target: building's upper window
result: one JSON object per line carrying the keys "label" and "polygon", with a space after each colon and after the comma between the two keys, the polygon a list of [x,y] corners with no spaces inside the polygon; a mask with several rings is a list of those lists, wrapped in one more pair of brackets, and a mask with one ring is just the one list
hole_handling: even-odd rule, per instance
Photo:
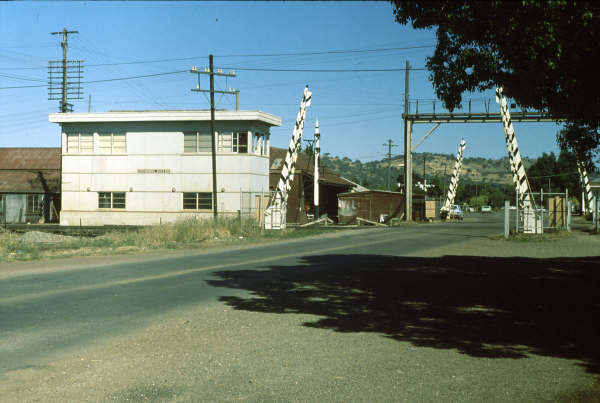
{"label": "building's upper window", "polygon": [[184,153],[211,152],[211,144],[210,133],[194,132],[184,132]]}
{"label": "building's upper window", "polygon": [[98,207],[106,209],[124,209],[126,205],[125,203],[126,199],[125,192],[99,192]]}
{"label": "building's upper window", "polygon": [[218,150],[221,152],[248,153],[248,132],[235,132],[233,133],[219,133],[218,138]]}
{"label": "building's upper window", "polygon": [[232,152],[232,133],[218,133],[218,151],[221,152]]}
{"label": "building's upper window", "polygon": [[212,192],[184,192],[183,195],[183,209],[191,209],[195,210],[208,209],[208,210],[212,209]]}
{"label": "building's upper window", "polygon": [[237,134],[237,152],[240,153],[248,153],[248,133],[246,132],[242,132],[238,133],[234,133]]}
{"label": "building's upper window", "polygon": [[67,141],[67,153],[92,153],[94,149],[93,139],[93,135],[90,133],[66,133]]}
{"label": "building's upper window", "polygon": [[126,153],[126,135],[123,133],[99,133],[99,152],[105,154]]}
{"label": "building's upper window", "polygon": [[253,152],[254,154],[263,156],[266,155],[265,148],[266,150],[266,137],[264,134],[260,133],[255,133],[254,137],[253,146]]}
{"label": "building's upper window", "polygon": [[41,206],[42,198],[40,194],[27,194],[26,201],[27,214],[40,214],[42,205]]}

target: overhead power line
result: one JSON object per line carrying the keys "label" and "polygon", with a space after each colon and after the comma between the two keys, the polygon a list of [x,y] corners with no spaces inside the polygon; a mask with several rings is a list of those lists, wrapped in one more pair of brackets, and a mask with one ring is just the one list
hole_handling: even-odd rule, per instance
{"label": "overhead power line", "polygon": [[[261,68],[227,67],[221,68],[223,69],[243,71],[286,72],[315,72],[319,73],[350,72],[394,72],[405,71],[405,68],[383,69],[265,69]],[[80,83],[85,84],[126,80],[143,78],[177,74],[187,72],[189,70],[178,70],[178,71],[141,75],[122,77],[99,80],[83,81]],[[39,87],[45,87],[48,85],[30,85],[28,86],[20,86],[0,87],[0,90],[7,89],[34,88]],[[424,70],[424,68],[411,68],[411,70]]]}
{"label": "overhead power line", "polygon": [[0,77],[3,77],[16,80],[28,81],[41,82],[46,82],[47,80],[36,78],[23,76],[19,75],[9,74],[0,74]]}
{"label": "overhead power line", "polygon": [[[329,73],[358,72],[399,72],[407,70],[404,68],[374,69],[287,69],[265,68],[236,67],[223,67],[223,69],[235,70],[242,71],[251,71],[274,72],[306,72]],[[425,70],[425,68],[410,68],[411,71],[418,70]]]}
{"label": "overhead power line", "polygon": [[[270,57],[293,56],[307,56],[333,54],[342,54],[365,53],[404,50],[420,49],[425,48],[431,48],[435,46],[431,45],[421,45],[418,46],[382,48],[368,49],[342,50],[321,51],[307,52],[274,53],[260,54],[241,54],[215,55],[215,57],[225,58],[240,57]],[[201,59],[208,59],[208,57],[203,55],[204,56],[195,56],[180,58],[174,58],[156,59],[120,62],[110,63],[88,64],[85,68],[123,65],[146,64],[179,61],[183,61]],[[46,66],[42,67],[8,67],[0,68],[2,70],[45,69]]]}
{"label": "overhead power line", "polygon": [[312,55],[335,54],[361,53],[374,52],[388,51],[397,50],[406,50],[424,48],[428,48],[435,47],[432,45],[421,45],[423,46],[400,47],[384,48],[370,49],[348,50],[316,51],[318,52],[305,52],[283,53],[261,54],[247,54],[217,55],[214,57],[268,57],[291,56],[305,56]]}
{"label": "overhead power line", "polygon": [[[99,83],[103,82],[118,81],[126,80],[143,78],[159,76],[177,74],[186,72],[186,73],[190,70],[182,70],[178,71],[168,72],[143,75],[132,76],[112,78],[108,79],[97,80],[83,81],[80,83],[84,84]],[[5,89],[30,88],[47,87],[47,85],[30,85],[28,86],[18,86],[4,87],[0,87],[0,90]]]}
{"label": "overhead power line", "polygon": [[95,83],[115,81],[120,81],[124,80],[144,78],[151,77],[169,75],[177,74],[186,72],[186,73],[190,71],[188,70],[180,70],[178,71],[168,72],[142,75],[123,77],[107,79],[87,81],[83,82],[87,84],[91,83]]}

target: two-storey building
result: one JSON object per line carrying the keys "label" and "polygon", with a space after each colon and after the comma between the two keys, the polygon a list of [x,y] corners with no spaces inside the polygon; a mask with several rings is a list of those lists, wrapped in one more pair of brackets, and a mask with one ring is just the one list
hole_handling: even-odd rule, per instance
{"label": "two-storey building", "polygon": [[[210,126],[210,110],[191,110],[187,111],[127,111],[84,113],[58,113],[49,115],[49,121],[61,124],[62,172],[60,221],[62,225],[143,225],[164,223],[189,218],[212,217],[213,197]],[[260,111],[230,111],[220,110],[215,113],[217,209],[221,215],[235,215],[241,208],[242,192],[269,193],[269,147],[270,127],[282,125],[279,117]]]}

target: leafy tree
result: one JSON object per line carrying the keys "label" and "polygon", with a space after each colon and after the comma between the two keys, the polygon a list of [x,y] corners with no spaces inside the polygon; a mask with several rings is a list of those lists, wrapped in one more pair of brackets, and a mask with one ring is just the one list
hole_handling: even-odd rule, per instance
{"label": "leafy tree", "polygon": [[477,210],[480,210],[482,205],[488,205],[489,196],[486,194],[484,195],[474,196],[470,198],[469,203],[469,205],[473,207]]}
{"label": "leafy tree", "polygon": [[600,131],[596,128],[591,128],[584,124],[580,124],[571,122],[567,122],[564,127],[557,135],[558,142],[562,149],[567,149],[572,151],[586,167],[587,171],[593,172],[593,158],[596,153],[594,152],[600,144]]}
{"label": "leafy tree", "polygon": [[494,207],[499,207],[504,206],[505,199],[506,200],[512,200],[512,198],[508,198],[505,193],[498,189],[494,189],[490,195],[490,204]]}
{"label": "leafy tree", "polygon": [[580,193],[580,182],[578,177],[575,154],[571,152],[562,151],[558,158],[552,153],[548,154],[544,153],[528,168],[527,173],[530,185],[533,191],[538,191],[542,189],[546,192],[551,191],[555,192],[557,191],[562,192],[567,188],[570,194]]}
{"label": "leafy tree", "polygon": [[599,146],[598,131],[600,124],[600,81],[597,77],[597,56],[600,39],[600,3],[588,1],[548,1],[524,0],[519,2],[505,1],[431,1],[393,0],[396,21],[402,24],[411,23],[414,28],[420,29],[437,27],[437,45],[433,56],[427,59],[427,67],[438,96],[450,110],[460,107],[463,93],[489,89],[497,85],[502,86],[506,95],[514,100],[522,107],[548,111],[552,116],[566,119],[572,126],[567,125],[568,132],[562,135],[565,145],[578,152],[576,143],[587,151]]}

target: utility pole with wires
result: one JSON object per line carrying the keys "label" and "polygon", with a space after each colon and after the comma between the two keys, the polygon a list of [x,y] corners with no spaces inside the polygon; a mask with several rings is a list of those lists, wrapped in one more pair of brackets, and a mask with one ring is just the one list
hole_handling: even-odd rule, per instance
{"label": "utility pole with wires", "polygon": [[[226,94],[232,94],[236,95],[236,111],[238,107],[238,103],[237,99],[239,92],[234,89],[222,90],[218,91],[214,89],[214,76],[235,77],[235,72],[231,71],[229,73],[225,73],[219,68],[215,73],[213,63],[213,57],[212,53],[209,57],[209,68],[205,68],[204,71],[200,71],[195,67],[192,68],[190,72],[197,74],[198,86],[190,91],[208,93],[210,93],[210,108],[211,118],[210,122],[211,140],[212,169],[213,197],[213,215],[216,220],[218,216],[217,207],[217,189],[216,166],[216,152],[215,129],[215,108],[214,95],[215,93]],[[200,78],[203,73],[210,76],[210,90],[205,90],[200,88]]]}
{"label": "utility pole with wires", "polygon": [[78,31],[68,31],[65,27],[63,31],[50,33],[53,35],[62,35],[61,45],[63,52],[63,57],[61,61],[49,61],[48,68],[48,88],[49,100],[60,100],[60,113],[72,112],[73,105],[67,102],[71,99],[82,99],[83,94],[81,90],[82,69],[81,60],[73,61],[68,60],[68,35],[73,34],[78,34]]}
{"label": "utility pole with wires", "polygon": [[314,142],[314,186],[313,190],[314,200],[314,219],[318,220],[320,218],[319,205],[320,196],[319,193],[319,167],[320,145],[320,135],[318,118],[315,125]]}
{"label": "utility pole with wires", "polygon": [[387,152],[388,160],[388,167],[387,186],[387,190],[390,190],[391,170],[391,160],[392,152],[391,154],[392,147],[396,147],[398,146],[393,144],[393,140],[389,139],[386,141],[388,142],[383,144],[383,146],[387,146],[388,148],[388,154]]}

